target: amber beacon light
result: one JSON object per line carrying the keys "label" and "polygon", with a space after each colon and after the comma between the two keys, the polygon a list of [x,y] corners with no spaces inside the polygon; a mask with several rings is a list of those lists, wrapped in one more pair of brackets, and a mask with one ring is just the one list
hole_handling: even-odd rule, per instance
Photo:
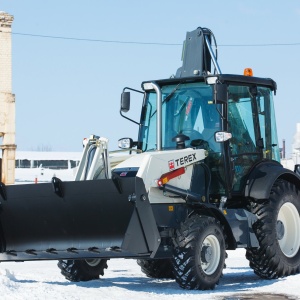
{"label": "amber beacon light", "polygon": [[250,68],[245,68],[244,71],[244,76],[253,76],[253,70]]}

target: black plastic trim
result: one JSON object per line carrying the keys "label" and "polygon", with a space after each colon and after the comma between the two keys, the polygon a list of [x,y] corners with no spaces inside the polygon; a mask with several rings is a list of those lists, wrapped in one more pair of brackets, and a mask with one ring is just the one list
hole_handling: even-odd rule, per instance
{"label": "black plastic trim", "polygon": [[245,188],[244,197],[250,197],[254,199],[268,199],[270,194],[271,189],[275,181],[279,178],[283,178],[295,184],[300,189],[300,177],[290,170],[284,168],[280,163],[276,161],[269,160],[267,161],[263,161],[255,166],[252,170],[248,177]]}

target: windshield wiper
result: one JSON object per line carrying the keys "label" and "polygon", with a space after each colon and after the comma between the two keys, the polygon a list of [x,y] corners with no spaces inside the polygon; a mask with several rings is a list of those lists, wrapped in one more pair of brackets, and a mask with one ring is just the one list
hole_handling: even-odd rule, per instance
{"label": "windshield wiper", "polygon": [[[173,89],[169,95],[165,97],[166,98],[162,101],[162,105],[163,104],[171,99],[172,97],[178,89],[179,87],[182,83],[183,82],[179,82],[175,88]],[[151,118],[156,114],[157,110],[156,109],[150,117]]]}
{"label": "windshield wiper", "polygon": [[166,97],[163,101],[162,104],[170,100],[171,98],[175,93],[178,89],[182,82],[179,82],[176,87],[172,90],[170,94],[167,96]]}

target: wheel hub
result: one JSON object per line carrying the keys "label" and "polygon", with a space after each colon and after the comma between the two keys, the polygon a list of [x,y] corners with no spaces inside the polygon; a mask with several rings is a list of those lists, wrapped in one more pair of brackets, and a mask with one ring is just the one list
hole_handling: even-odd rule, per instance
{"label": "wheel hub", "polygon": [[277,220],[276,226],[276,230],[277,238],[278,240],[282,240],[283,237],[285,233],[285,228],[283,222],[281,220]]}
{"label": "wheel hub", "polygon": [[201,258],[202,262],[206,263],[210,263],[212,259],[212,247],[210,246],[203,246],[202,249],[201,254]]}
{"label": "wheel hub", "polygon": [[216,236],[212,234],[210,234],[203,240],[199,254],[199,262],[200,264],[202,269],[206,275],[210,275],[214,273],[218,267],[220,261],[221,253],[220,244]]}

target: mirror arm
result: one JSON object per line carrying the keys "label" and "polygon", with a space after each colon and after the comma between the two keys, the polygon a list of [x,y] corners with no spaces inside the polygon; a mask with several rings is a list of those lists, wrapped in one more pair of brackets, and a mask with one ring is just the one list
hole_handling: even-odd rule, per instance
{"label": "mirror arm", "polygon": [[138,125],[142,125],[140,123],[130,118],[129,118],[123,114],[121,108],[120,110],[120,115],[124,118]]}

